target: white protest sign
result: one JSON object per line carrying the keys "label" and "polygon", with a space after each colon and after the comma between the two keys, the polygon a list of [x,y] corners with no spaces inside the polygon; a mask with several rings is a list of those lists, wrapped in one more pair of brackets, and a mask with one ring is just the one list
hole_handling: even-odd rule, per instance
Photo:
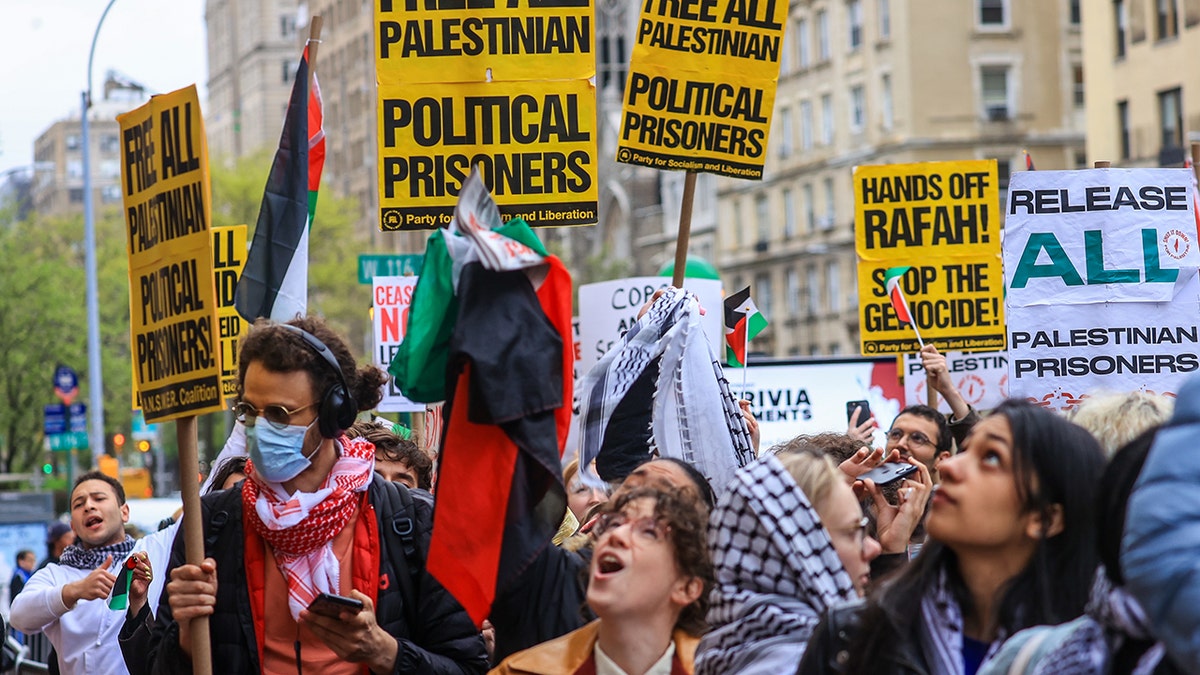
{"label": "white protest sign", "polygon": [[[418,278],[414,276],[378,276],[373,278],[373,313],[374,363],[386,371],[404,337],[414,289]],[[411,402],[403,396],[393,379],[389,378],[383,397],[376,410],[383,412],[412,412],[425,410],[424,404]]]}
{"label": "white protest sign", "polygon": [[[671,277],[634,277],[579,286],[579,336],[580,348],[577,354],[577,371],[580,377],[588,372],[636,321],[638,312],[656,290],[670,286]],[[706,313],[702,318],[702,324],[716,355],[723,361],[724,352],[723,301],[720,280],[687,278],[683,288],[695,294]]]}
{"label": "white protest sign", "polygon": [[1105,391],[1140,391],[1173,394],[1188,374],[1200,368],[1200,283],[1196,276],[1200,261],[1189,171],[1180,169],[1101,169],[1065,172],[1021,172],[1012,177],[1004,245],[1010,393],[1056,410],[1069,410],[1086,396]]}
{"label": "white protest sign", "polygon": [[[903,406],[903,391],[898,379],[895,359],[880,360],[860,359],[842,361],[760,365],[752,362],[747,372],[747,385],[742,390],[742,368],[726,368],[725,373],[735,397],[749,399],[761,432],[760,450],[765,451],[772,446],[789,440],[798,435],[831,432],[845,433],[847,427],[846,402],[866,399],[881,430],[886,430]],[[883,444],[882,432],[878,432],[876,442]]]}
{"label": "white protest sign", "polygon": [[[966,402],[978,410],[989,410],[1000,404],[1008,395],[1008,361],[1006,352],[982,353],[948,352],[944,354],[951,379]],[[911,353],[904,356],[904,388],[906,405],[927,404],[926,378],[920,357]],[[938,410],[948,415],[952,412],[944,398],[939,396]]]}

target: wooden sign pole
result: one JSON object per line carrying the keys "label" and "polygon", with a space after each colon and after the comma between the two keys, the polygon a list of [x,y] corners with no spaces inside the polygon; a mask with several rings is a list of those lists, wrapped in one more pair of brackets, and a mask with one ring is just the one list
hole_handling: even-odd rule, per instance
{"label": "wooden sign pole", "polygon": [[674,269],[672,285],[677,288],[682,288],[684,284],[690,233],[696,178],[696,172],[688,171],[685,175],[684,191],[681,202],[680,219],[676,245]]}
{"label": "wooden sign pole", "polygon": [[[183,519],[186,564],[200,566],[205,556],[200,494],[197,434],[197,421],[195,415],[176,419],[180,486],[184,508]],[[191,619],[189,628],[191,648],[192,672],[196,675],[212,675],[212,662],[208,616]]]}

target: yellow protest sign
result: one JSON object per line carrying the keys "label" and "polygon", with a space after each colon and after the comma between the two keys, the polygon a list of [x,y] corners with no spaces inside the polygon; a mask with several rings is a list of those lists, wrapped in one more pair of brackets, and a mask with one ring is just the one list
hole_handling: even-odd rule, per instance
{"label": "yellow protest sign", "polygon": [[534,226],[583,225],[597,223],[598,183],[595,86],[588,80],[595,74],[593,7],[591,0],[383,0],[375,4],[380,227],[384,231],[429,229],[449,224],[462,184],[477,165],[505,220],[520,216]]}
{"label": "yellow protest sign", "polygon": [[216,296],[217,314],[220,348],[222,398],[227,399],[237,396],[236,386],[239,367],[237,358],[239,341],[249,327],[237,312],[234,302],[237,283],[245,264],[248,250],[247,224],[212,228],[212,259]]}
{"label": "yellow protest sign", "polygon": [[617,161],[657,168],[708,172],[738,178],[762,179],[788,5],[784,0],[643,0],[625,92]]}
{"label": "yellow protest sign", "polygon": [[158,422],[222,409],[219,348],[216,342],[216,301],[213,284],[207,147],[196,89],[192,86],[152,98],[147,104],[117,117],[121,132],[121,175],[129,260],[131,343],[137,397],[147,422]]}
{"label": "yellow protest sign", "polygon": [[975,351],[1002,350],[1005,346],[1003,279],[1000,251],[999,183],[995,159],[855,167],[853,182],[855,201],[855,240],[857,253],[861,348],[863,355],[896,354],[919,350],[914,328],[898,319],[885,284],[888,269],[908,268],[899,279],[899,285],[921,338],[943,350]]}

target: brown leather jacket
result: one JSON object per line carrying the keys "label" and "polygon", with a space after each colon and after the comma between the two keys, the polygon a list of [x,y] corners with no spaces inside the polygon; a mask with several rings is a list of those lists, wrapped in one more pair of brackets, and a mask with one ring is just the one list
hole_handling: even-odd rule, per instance
{"label": "brown leather jacket", "polygon": [[[598,620],[563,636],[512,655],[491,671],[488,675],[569,675],[575,673],[592,659],[597,638],[600,621]],[[673,635],[675,651],[672,667],[672,675],[692,675],[694,668],[694,657],[699,639],[677,629]]]}

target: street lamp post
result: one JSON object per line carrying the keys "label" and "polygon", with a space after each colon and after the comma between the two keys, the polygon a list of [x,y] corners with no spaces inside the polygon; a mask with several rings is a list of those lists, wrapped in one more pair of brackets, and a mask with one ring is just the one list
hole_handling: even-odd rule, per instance
{"label": "street lamp post", "polygon": [[89,110],[91,101],[93,60],[97,39],[105,18],[116,0],[109,0],[98,22],[92,39],[87,68],[87,85],[81,97],[81,124],[85,230],[86,299],[88,328],[88,367],[90,421],[89,430],[89,442],[94,462],[105,450],[105,436],[100,339],[95,223],[90,161]]}

